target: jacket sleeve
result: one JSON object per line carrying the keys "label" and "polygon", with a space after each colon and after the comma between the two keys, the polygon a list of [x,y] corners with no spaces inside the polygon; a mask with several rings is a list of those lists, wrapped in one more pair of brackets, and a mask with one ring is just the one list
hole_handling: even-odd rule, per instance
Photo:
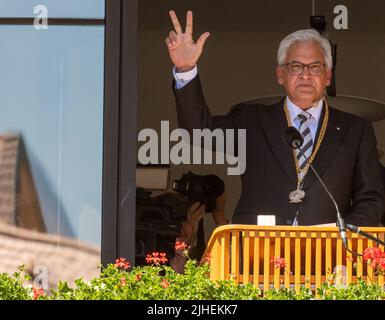
{"label": "jacket sleeve", "polygon": [[361,138],[353,183],[352,200],[352,208],[349,213],[345,218],[345,222],[359,226],[378,226],[384,211],[384,188],[382,179],[380,163],[379,162],[376,148],[377,144],[372,124],[369,121],[365,121]]}
{"label": "jacket sleeve", "polygon": [[176,89],[173,82],[173,88],[176,100],[177,116],[179,126],[187,130],[191,135],[193,129],[208,129],[212,130],[217,129],[240,129],[244,127],[245,108],[240,104],[232,108],[230,112],[225,115],[219,116],[212,116],[205,100],[201,86],[199,74],[197,76],[181,89]]}
{"label": "jacket sleeve", "polygon": [[[211,150],[216,151],[223,151],[228,154],[238,156],[239,148],[239,143],[246,145],[246,130],[238,131],[246,128],[246,114],[248,107],[241,103],[235,106],[225,115],[212,116],[204,97],[198,73],[194,79],[180,89],[176,89],[173,82],[173,86],[176,102],[177,116],[179,127],[187,130],[190,136],[190,144],[197,146],[203,149],[207,147]],[[202,130],[199,134],[203,134],[203,130],[207,129],[211,131],[209,134],[204,133],[205,138],[194,139],[194,129],[199,131]],[[215,144],[209,144],[205,146],[206,138],[215,136],[219,133],[223,139],[215,139]],[[232,129],[233,144],[227,145],[228,134],[224,131],[228,129]],[[217,130],[223,130],[220,134]]]}

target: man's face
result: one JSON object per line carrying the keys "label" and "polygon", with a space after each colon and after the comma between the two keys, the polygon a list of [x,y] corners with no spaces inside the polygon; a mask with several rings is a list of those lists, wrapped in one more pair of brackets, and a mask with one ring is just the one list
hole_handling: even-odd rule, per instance
{"label": "man's face", "polygon": [[[308,67],[304,67],[301,73],[296,75],[290,72],[288,66],[278,66],[276,72],[278,83],[283,85],[291,101],[299,107],[303,109],[310,108],[313,104],[321,99],[324,95],[326,86],[330,85],[331,77],[331,69],[326,69],[326,65],[319,74],[311,74]],[[285,64],[288,63],[298,62],[304,64],[312,64],[314,63],[325,64],[325,61],[322,50],[318,44],[310,42],[311,43],[296,43],[289,48],[286,59]]]}

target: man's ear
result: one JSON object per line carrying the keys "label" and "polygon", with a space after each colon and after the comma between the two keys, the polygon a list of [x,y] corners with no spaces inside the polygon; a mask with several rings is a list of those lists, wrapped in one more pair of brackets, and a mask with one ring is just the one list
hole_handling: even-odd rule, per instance
{"label": "man's ear", "polygon": [[331,82],[332,75],[332,71],[331,69],[327,69],[326,73],[327,72],[326,82],[326,86],[330,86]]}
{"label": "man's ear", "polygon": [[281,85],[283,85],[283,72],[281,67],[279,66],[277,66],[276,69],[276,74],[277,82]]}

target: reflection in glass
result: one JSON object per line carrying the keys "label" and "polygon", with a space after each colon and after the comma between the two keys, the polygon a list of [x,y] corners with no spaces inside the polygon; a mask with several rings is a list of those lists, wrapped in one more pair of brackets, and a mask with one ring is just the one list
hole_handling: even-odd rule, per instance
{"label": "reflection in glass", "polygon": [[11,272],[10,268],[24,263],[31,274],[48,272],[48,286],[54,286],[60,278],[71,281],[78,277],[94,276],[98,273],[97,266],[100,260],[102,167],[103,106],[104,27],[57,27],[51,26],[46,30],[37,31],[31,26],[0,26],[0,36],[2,43],[0,54],[0,103],[1,107],[0,128],[0,256],[5,257],[0,263],[0,272]]}
{"label": "reflection in glass", "polygon": [[58,18],[104,18],[105,4],[105,0],[65,0],[67,1],[59,0],[47,0],[43,1],[39,0],[0,0],[0,17],[35,17],[38,15],[33,11],[36,6],[44,5],[48,10],[48,16]]}

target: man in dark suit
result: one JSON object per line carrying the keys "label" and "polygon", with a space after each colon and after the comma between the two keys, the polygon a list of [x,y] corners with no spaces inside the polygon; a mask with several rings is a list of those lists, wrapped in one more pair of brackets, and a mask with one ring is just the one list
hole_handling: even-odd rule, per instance
{"label": "man in dark suit", "polygon": [[[169,11],[175,30],[171,31],[166,41],[171,59],[174,64],[175,93],[179,125],[190,132],[194,129],[246,129],[247,168],[242,177],[242,193],[231,222],[236,223],[257,224],[257,215],[262,214],[276,215],[276,225],[310,225],[336,222],[336,210],[331,200],[309,167],[309,161],[313,165],[333,195],[346,222],[360,226],[377,226],[382,216],[384,203],[384,192],[382,184],[380,168],[378,164],[374,131],[370,122],[360,118],[329,107],[324,96],[326,86],[330,85],[332,63],[330,43],[314,30],[301,30],[291,34],[281,41],[278,51],[278,65],[276,71],[278,83],[284,86],[287,96],[279,103],[271,106],[238,104],[225,116],[212,116],[204,98],[196,65],[208,37],[209,33],[202,34],[195,44],[192,38],[192,12],[188,11],[186,28],[184,33],[174,12]],[[283,132],[289,126],[295,126],[303,137],[302,153],[291,149],[283,138]]]}

